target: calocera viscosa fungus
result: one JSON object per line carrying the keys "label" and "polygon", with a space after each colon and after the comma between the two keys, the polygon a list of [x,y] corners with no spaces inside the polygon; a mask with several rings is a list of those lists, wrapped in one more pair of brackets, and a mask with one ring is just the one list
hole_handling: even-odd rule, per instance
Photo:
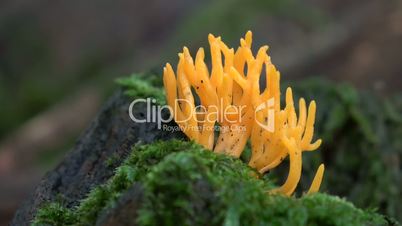
{"label": "calocera viscosa fungus", "polygon": [[[300,180],[302,168],[302,152],[307,151],[314,151],[321,145],[321,139],[312,143],[316,110],[316,104],[313,100],[307,105],[304,99],[300,98],[298,105],[299,110],[296,114],[292,91],[290,87],[286,90],[285,106],[281,109],[280,98],[280,73],[272,63],[271,59],[267,53],[268,46],[262,46],[254,57],[251,49],[252,39],[252,34],[249,30],[244,37],[240,39],[240,45],[236,51],[225,44],[220,37],[215,37],[211,33],[208,37],[211,56],[211,69],[208,68],[204,60],[205,56],[204,49],[200,48],[193,59],[187,47],[183,47],[183,52],[178,54],[179,61],[175,72],[169,63],[163,68],[163,80],[168,102],[175,120],[188,138],[199,143],[208,149],[218,153],[224,153],[238,158],[244,150],[246,143],[250,140],[252,153],[249,165],[257,170],[262,174],[278,166],[288,155],[290,160],[289,173],[285,183],[276,189],[269,192],[273,193],[277,192],[291,196]],[[323,177],[324,165],[320,164],[308,193],[318,192]],[[265,67],[266,88],[260,92],[260,79]],[[214,129],[217,124],[221,128],[216,138]],[[199,99],[199,105],[195,102]]]}

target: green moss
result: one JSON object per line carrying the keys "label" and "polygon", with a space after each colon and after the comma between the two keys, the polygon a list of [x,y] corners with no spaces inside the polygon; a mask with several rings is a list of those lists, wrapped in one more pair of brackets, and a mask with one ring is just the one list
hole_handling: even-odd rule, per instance
{"label": "green moss", "polygon": [[32,224],[35,225],[51,225],[56,226],[69,225],[73,225],[77,223],[77,220],[73,211],[56,202],[54,203],[48,203],[38,210],[36,217]]}
{"label": "green moss", "polygon": [[[225,210],[236,213],[235,218],[259,220],[254,210],[257,210],[258,203],[258,199],[265,195],[265,191],[272,187],[272,185],[256,178],[257,173],[246,165],[241,161],[225,155],[218,155],[206,150],[180,152],[169,155],[160,163],[151,169],[151,170],[144,179],[145,200],[139,215],[139,221],[140,225],[176,225],[176,222],[182,222],[183,225],[221,225],[223,221],[232,221],[232,215],[226,215]],[[253,198],[255,202],[250,202]]]}
{"label": "green moss", "polygon": [[305,209],[309,217],[308,218],[306,224],[311,225],[388,225],[387,221],[381,216],[369,210],[365,211],[357,208],[351,203],[337,197],[318,193],[318,194],[304,196],[300,201],[300,203]]}
{"label": "green moss", "polygon": [[144,180],[144,187],[147,192],[145,202],[139,214],[139,225],[176,225],[177,221],[184,225],[357,225],[388,225],[387,221],[380,215],[370,211],[364,211],[355,207],[350,203],[339,198],[323,194],[307,195],[299,199],[286,197],[279,195],[267,195],[266,191],[273,186],[269,183],[251,176],[253,171],[240,161],[223,156],[205,152],[181,152],[170,155],[164,160],[153,168]]}
{"label": "green moss", "polygon": [[269,195],[265,192],[275,186],[264,179],[258,179],[256,172],[241,161],[225,155],[219,155],[206,150],[194,143],[175,140],[165,142],[158,142],[148,145],[135,145],[130,155],[116,171],[115,175],[106,183],[92,190],[88,195],[77,207],[67,208],[57,203],[48,204],[38,211],[33,225],[94,225],[100,212],[106,208],[110,208],[122,194],[136,182],[140,183],[144,190],[144,197],[137,221],[141,225],[177,225],[177,221],[182,225],[388,225],[387,221],[382,216],[370,211],[366,211],[356,208],[351,204],[339,198],[323,194],[308,195],[298,199],[275,195]]}
{"label": "green moss", "polygon": [[110,157],[106,159],[105,164],[108,168],[110,168],[116,165],[119,161],[119,157],[116,153],[110,156]]}
{"label": "green moss", "polygon": [[125,89],[125,94],[130,97],[141,98],[154,98],[158,104],[165,104],[165,95],[163,90],[158,87],[160,82],[155,75],[151,74],[134,74],[130,76],[118,79],[115,81]]}

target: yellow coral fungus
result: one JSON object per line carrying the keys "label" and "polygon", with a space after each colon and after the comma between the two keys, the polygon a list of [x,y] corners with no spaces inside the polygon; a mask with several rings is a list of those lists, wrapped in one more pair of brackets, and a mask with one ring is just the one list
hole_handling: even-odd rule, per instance
{"label": "yellow coral fungus", "polygon": [[[250,140],[252,152],[249,165],[258,170],[262,174],[276,167],[288,156],[290,160],[289,173],[284,185],[270,192],[279,192],[286,195],[291,195],[295,190],[301,176],[303,151],[314,151],[321,145],[321,140],[311,143],[313,137],[316,108],[314,100],[309,104],[308,111],[304,98],[299,99],[299,111],[297,115],[291,87],[287,89],[285,107],[281,110],[280,101],[280,74],[273,64],[267,53],[268,46],[264,46],[259,49],[255,57],[251,51],[252,33],[248,30],[244,39],[240,39],[240,47],[235,51],[227,46],[221,39],[210,34],[208,38],[210,46],[211,60],[211,68],[210,72],[204,60],[205,55],[203,47],[198,50],[194,60],[185,46],[180,54],[176,74],[170,64],[166,64],[163,71],[163,79],[167,97],[167,101],[176,122],[187,136],[205,147],[218,153],[223,153],[237,157],[241,155],[248,140]],[[318,191],[323,177],[324,168],[322,164],[317,171],[316,175],[308,192],[310,193]],[[260,88],[261,74],[265,67],[265,88],[261,93]],[[215,138],[215,128],[218,124],[219,133]]]}

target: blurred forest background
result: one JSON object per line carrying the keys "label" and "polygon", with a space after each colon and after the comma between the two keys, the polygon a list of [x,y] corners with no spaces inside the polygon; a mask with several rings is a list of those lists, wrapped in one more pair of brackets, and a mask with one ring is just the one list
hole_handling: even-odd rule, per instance
{"label": "blurred forest background", "polygon": [[[242,1],[238,0],[206,1],[155,0],[151,1],[118,0],[112,1],[100,0],[96,1],[2,0],[0,6],[0,225],[6,225],[21,202],[39,181],[44,172],[54,167],[93,118],[103,102],[116,88],[115,78],[137,72],[153,70],[159,73],[164,62],[177,62],[177,54],[184,44],[194,51],[200,46],[207,47],[207,33],[219,35],[231,46],[235,47],[247,30],[252,30],[254,35],[254,46],[269,45],[271,58],[281,72],[283,79],[294,85],[309,77],[317,77],[348,84],[378,96],[400,100],[392,103],[400,104],[396,113],[401,114],[402,62],[402,0],[360,0],[350,1],[328,0],[260,0]],[[321,104],[329,109],[334,106],[324,100],[318,103],[318,110]],[[390,159],[400,161],[401,151],[397,149],[399,154]],[[400,162],[396,168],[400,184]],[[402,136],[394,136],[400,146]],[[344,190],[355,185],[342,184]],[[400,197],[400,188],[396,187],[396,195]],[[337,91],[343,92],[342,85]]]}

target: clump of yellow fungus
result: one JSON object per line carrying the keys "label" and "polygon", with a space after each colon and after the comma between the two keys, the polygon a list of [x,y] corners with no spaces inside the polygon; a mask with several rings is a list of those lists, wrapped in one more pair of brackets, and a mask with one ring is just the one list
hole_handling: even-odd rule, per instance
{"label": "clump of yellow fungus", "polygon": [[[316,110],[316,104],[312,100],[307,108],[305,99],[301,98],[298,104],[299,110],[297,115],[291,87],[286,90],[286,103],[282,110],[280,104],[280,74],[273,64],[267,53],[268,46],[264,46],[259,49],[255,57],[251,51],[252,34],[249,30],[244,37],[240,39],[240,47],[235,51],[227,46],[221,39],[210,34],[208,38],[210,46],[211,60],[211,72],[204,61],[205,56],[203,47],[199,49],[194,60],[190,54],[188,48],[184,47],[183,52],[179,54],[179,61],[175,72],[169,62],[163,70],[163,79],[167,97],[167,102],[171,109],[176,122],[189,139],[196,141],[206,148],[218,153],[223,153],[237,157],[241,155],[248,140],[250,140],[252,153],[249,165],[257,170],[262,174],[276,167],[288,156],[290,160],[289,174],[285,183],[280,187],[270,192],[274,193],[278,192],[290,196],[295,190],[301,176],[302,164],[302,151],[314,151],[321,145],[321,139],[312,143]],[[308,193],[318,192],[323,176],[324,166],[322,163],[318,169]],[[266,87],[261,93],[260,89],[261,75],[265,68]],[[216,125],[220,132],[215,135]]]}

